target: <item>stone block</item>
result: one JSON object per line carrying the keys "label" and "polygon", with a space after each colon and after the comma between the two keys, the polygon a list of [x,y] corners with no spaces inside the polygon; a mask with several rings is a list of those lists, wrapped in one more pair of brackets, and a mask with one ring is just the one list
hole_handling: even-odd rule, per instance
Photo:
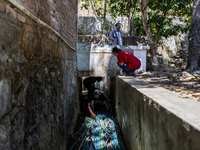
{"label": "stone block", "polygon": [[4,4],[2,3],[0,3],[0,11],[3,12],[4,12],[5,8],[4,9]]}
{"label": "stone block", "polygon": [[58,37],[56,35],[52,34],[51,37],[51,39],[56,42],[57,42]]}
{"label": "stone block", "polygon": [[4,117],[5,118],[1,120],[0,129],[0,149],[3,150],[11,150],[10,145],[10,141],[11,125],[10,118],[8,115]]}
{"label": "stone block", "polygon": [[6,7],[6,13],[10,14],[15,18],[17,18],[17,14],[15,10],[8,5]]}
{"label": "stone block", "polygon": [[26,4],[28,7],[32,9],[33,8],[33,4],[28,0],[26,0]]}
{"label": "stone block", "polygon": [[27,24],[34,26],[32,25],[34,24],[33,20],[29,19],[27,19]]}
{"label": "stone block", "polygon": [[0,81],[0,107],[1,105],[0,114],[0,118],[4,115],[11,110],[12,106],[11,99],[11,87],[10,82],[6,79],[4,79]]}
{"label": "stone block", "polygon": [[53,33],[47,33],[46,35],[48,39],[51,39],[52,36],[50,35]]}
{"label": "stone block", "polygon": [[26,18],[23,16],[19,14],[18,15],[18,20],[24,23],[26,22]]}

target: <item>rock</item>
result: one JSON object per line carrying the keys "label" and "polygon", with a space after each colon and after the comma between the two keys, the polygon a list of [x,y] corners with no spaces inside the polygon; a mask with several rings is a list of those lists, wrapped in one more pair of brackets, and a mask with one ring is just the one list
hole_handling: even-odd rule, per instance
{"label": "rock", "polygon": [[7,114],[1,121],[0,128],[0,149],[3,150],[8,150],[12,149],[10,147],[10,139],[11,125],[10,118]]}
{"label": "rock", "polygon": [[182,73],[182,77],[185,78],[189,78],[193,77],[191,74],[185,71],[183,72]]}
{"label": "rock", "polygon": [[0,107],[1,105],[0,114],[0,118],[12,109],[11,102],[11,84],[9,80],[5,79],[1,80],[0,81]]}
{"label": "rock", "polygon": [[176,67],[175,64],[171,64],[170,67]]}

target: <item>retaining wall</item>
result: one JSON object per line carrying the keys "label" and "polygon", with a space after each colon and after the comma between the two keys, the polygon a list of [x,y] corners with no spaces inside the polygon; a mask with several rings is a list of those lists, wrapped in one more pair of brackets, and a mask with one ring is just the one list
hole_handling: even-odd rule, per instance
{"label": "retaining wall", "polygon": [[[76,34],[76,27],[77,13],[75,13],[77,9],[76,0],[70,0],[66,2],[45,0],[41,1],[29,0],[0,0],[0,150],[31,150],[35,149],[40,150],[66,150],[67,146],[67,139],[73,131],[74,126],[79,108],[77,82],[77,64],[75,44]],[[64,13],[69,13],[65,7],[71,7],[73,13],[67,15],[73,15],[73,21],[63,17],[62,20],[73,24],[73,28],[69,27],[74,36],[67,32],[65,37],[53,24],[51,11],[58,10]],[[71,37],[68,41],[66,37]],[[48,8],[52,5],[51,9]]]}
{"label": "retaining wall", "polygon": [[[81,33],[86,35],[95,34],[98,32],[101,33],[102,31],[103,26],[102,19],[99,18],[99,19],[94,16],[79,16],[78,19],[78,27],[80,32],[81,30]],[[111,30],[115,29],[115,24],[119,22],[121,23],[121,29],[124,35],[127,35],[129,31],[128,30],[128,18],[126,17],[119,17],[112,19],[112,17],[108,16],[106,18],[106,22],[105,22],[108,28],[107,31],[113,31]],[[135,25],[133,20],[132,19],[133,23],[134,29],[135,27]]]}
{"label": "retaining wall", "polygon": [[199,138],[200,140],[200,103],[194,100],[181,98],[177,95],[167,90],[160,87],[155,86],[131,77],[124,77],[120,76],[116,78],[115,96],[116,100],[115,104],[117,116],[121,129],[124,139],[127,150],[200,150]]}

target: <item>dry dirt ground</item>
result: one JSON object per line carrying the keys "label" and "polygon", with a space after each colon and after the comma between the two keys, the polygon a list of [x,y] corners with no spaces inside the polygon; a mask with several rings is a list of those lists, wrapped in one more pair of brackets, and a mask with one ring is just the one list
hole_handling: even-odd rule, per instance
{"label": "dry dirt ground", "polygon": [[185,72],[174,70],[173,69],[171,70],[156,72],[141,72],[137,74],[136,73],[136,78],[140,79],[147,82],[169,90],[175,93],[179,94],[180,97],[188,98],[191,99],[196,100],[200,102],[200,71],[194,72],[189,72],[183,71]]}

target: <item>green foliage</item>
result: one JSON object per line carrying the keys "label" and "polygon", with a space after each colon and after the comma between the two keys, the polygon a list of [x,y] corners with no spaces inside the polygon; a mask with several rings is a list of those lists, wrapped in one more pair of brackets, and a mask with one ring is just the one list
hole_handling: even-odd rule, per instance
{"label": "green foliage", "polygon": [[[192,1],[190,0],[182,0],[184,1],[176,0],[149,0],[148,7],[148,14],[150,22],[152,34],[154,35],[154,39],[158,44],[161,37],[165,37],[166,38],[173,35],[176,35],[181,32],[181,33],[185,33],[189,31],[191,18],[192,13],[192,9],[191,5]],[[142,26],[141,28],[142,16],[137,15],[133,17],[136,19],[136,23],[139,28],[136,28],[136,34],[137,36],[139,32],[142,35],[146,35],[140,30],[144,30]],[[178,20],[183,23],[182,24],[178,23],[173,23],[174,19]]]}
{"label": "green foliage", "polygon": [[134,20],[137,25],[135,29],[134,34],[136,36],[145,36],[146,34],[143,26],[142,19],[142,15],[139,13],[137,13],[133,15]]}
{"label": "green foliage", "polygon": [[[148,3],[148,14],[151,27],[152,34],[154,35],[154,41],[159,42],[162,36],[166,38],[173,35],[176,35],[181,32],[184,33],[188,32],[189,28],[190,28],[190,24],[192,12],[192,0],[149,0]],[[136,0],[110,0],[109,3],[110,8],[110,12],[114,17],[118,15],[122,16],[128,16],[129,12],[134,10],[135,12],[132,17],[133,17],[135,21],[137,26],[135,30],[134,35],[138,36],[142,36],[146,35],[143,25],[142,21],[142,17]],[[183,24],[173,23],[174,18],[175,19],[179,21],[185,23]]]}
{"label": "green foliage", "polygon": [[171,80],[172,82],[176,82],[177,80],[177,76],[173,76],[172,74],[167,74],[167,78]]}
{"label": "green foliage", "polygon": [[190,69],[187,69],[186,72],[190,72]]}
{"label": "green foliage", "polygon": [[[192,0],[149,0],[148,3],[148,11],[149,21],[151,26],[151,30],[153,35],[153,40],[157,42],[155,43],[160,43],[161,36],[162,37],[168,38],[169,36],[176,35],[180,33],[185,33],[189,31],[190,26],[192,11]],[[119,16],[127,16],[127,18],[130,14],[134,19],[136,23],[136,27],[135,30],[134,35],[139,36],[145,36],[146,34],[143,25],[142,18],[139,7],[137,1],[138,0],[106,0],[107,6],[107,9],[112,17],[113,18]],[[91,5],[94,11],[97,16],[103,16],[104,12],[102,6],[97,5],[106,1],[104,0],[81,0],[82,4],[81,8],[83,8],[88,9],[89,5]],[[183,23],[174,23],[174,19],[178,20]]]}
{"label": "green foliage", "polygon": [[105,25],[102,30],[104,30],[101,32],[105,33],[109,33],[110,32],[109,29],[110,29],[108,25]]}
{"label": "green foliage", "polygon": [[196,77],[195,78],[195,79],[199,79],[197,78],[199,77],[193,74],[192,76]]}
{"label": "green foliage", "polygon": [[167,78],[169,79],[173,76],[171,74],[167,74]]}
{"label": "green foliage", "polygon": [[81,3],[81,9],[83,9],[83,8],[87,10],[89,9],[89,6],[91,6],[96,16],[102,16],[104,13],[103,9],[104,10],[100,4],[101,3],[106,0],[81,0],[80,5]]}
{"label": "green foliage", "polygon": [[137,0],[120,0],[122,1],[118,0],[108,0],[109,11],[113,18],[119,16],[127,16],[128,18],[130,12],[133,15],[136,9],[137,6],[138,8],[137,4]]}
{"label": "green foliage", "polygon": [[177,77],[176,76],[172,76],[171,80],[173,81],[171,82],[176,82],[177,81]]}
{"label": "green foliage", "polygon": [[78,35],[86,35],[86,29],[82,27],[78,28]]}

